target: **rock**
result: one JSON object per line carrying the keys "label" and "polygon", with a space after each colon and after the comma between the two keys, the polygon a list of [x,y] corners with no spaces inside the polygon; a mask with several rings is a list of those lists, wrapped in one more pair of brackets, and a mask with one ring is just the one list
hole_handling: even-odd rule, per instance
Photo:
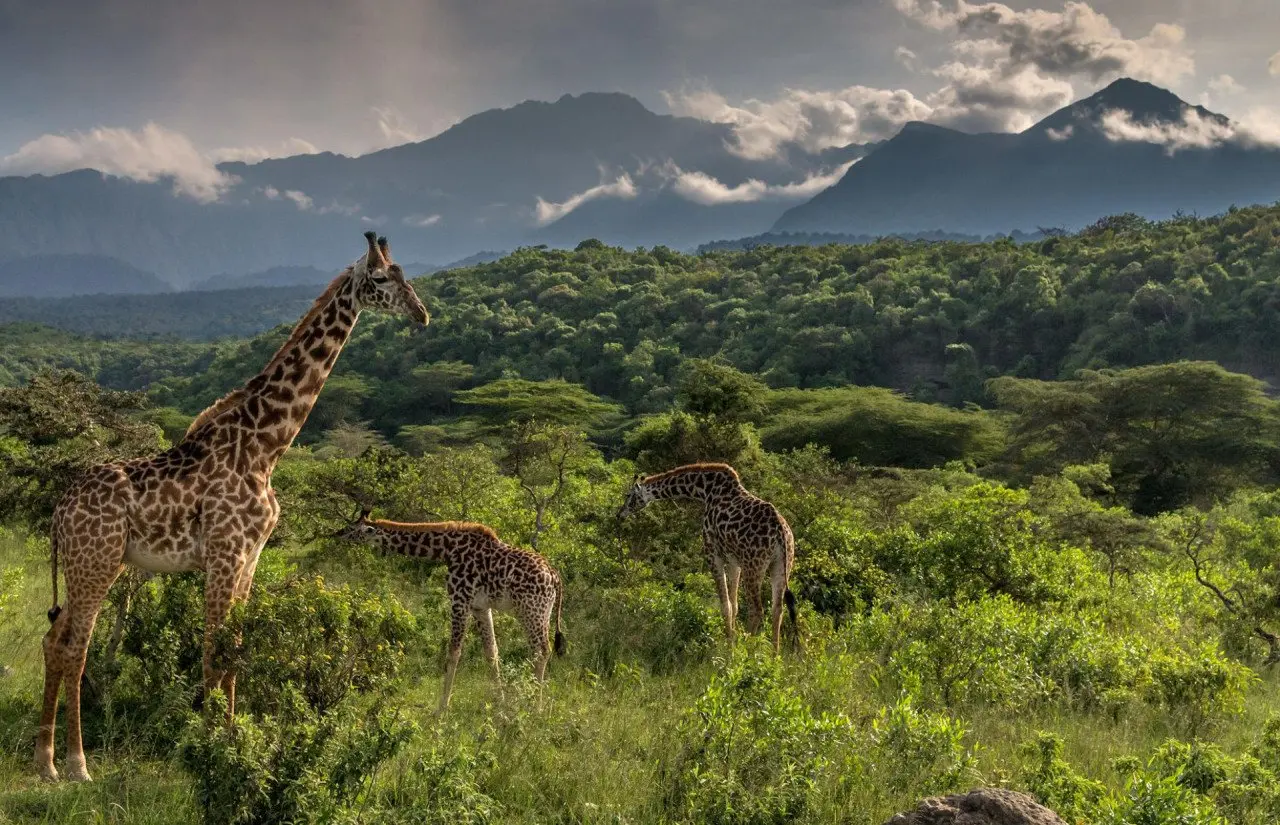
{"label": "rock", "polygon": [[999,788],[984,788],[957,795],[924,799],[913,811],[896,814],[884,825],[1066,825],[1065,821],[1052,811],[1036,802],[1034,798],[1026,794]]}

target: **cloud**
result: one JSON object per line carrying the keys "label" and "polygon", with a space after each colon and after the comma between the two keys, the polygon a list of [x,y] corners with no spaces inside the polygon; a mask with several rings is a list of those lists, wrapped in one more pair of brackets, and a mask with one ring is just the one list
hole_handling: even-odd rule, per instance
{"label": "cloud", "polygon": [[1240,94],[1246,91],[1245,87],[1240,84],[1230,74],[1222,74],[1210,80],[1207,85],[1210,93],[1223,96]]}
{"label": "cloud", "polygon": [[933,111],[930,121],[968,131],[1019,131],[1074,99],[1073,78],[1086,78],[1092,82],[1123,75],[1168,84],[1194,72],[1194,62],[1185,43],[1186,32],[1178,25],[1158,23],[1142,38],[1128,38],[1105,16],[1083,2],[1065,2],[1062,11],[1031,9],[1017,11],[1001,3],[972,4],[963,0],[894,0],[895,7],[909,18],[932,30],[951,33],[954,39],[950,46],[953,58],[930,71],[945,84],[923,100]]}
{"label": "cloud", "polygon": [[624,173],[611,182],[603,183],[576,194],[561,203],[552,203],[538,197],[535,208],[535,221],[538,226],[546,226],[564,217],[586,203],[603,198],[634,199],[638,194],[638,190],[629,174]]}
{"label": "cloud", "polygon": [[769,199],[783,200],[794,199],[807,199],[828,188],[839,180],[854,163],[850,162],[828,171],[817,173],[797,182],[779,185],[769,185],[757,179],[751,179],[731,187],[705,173],[698,171],[684,171],[673,163],[668,163],[661,172],[669,178],[672,190],[682,198],[697,203],[710,206],[734,203],[749,203]]}
{"label": "cloud", "polygon": [[407,216],[403,218],[403,223],[408,226],[419,228],[425,228],[433,226],[439,223],[442,217],[440,214],[422,215],[416,214]]}
{"label": "cloud", "polygon": [[209,157],[216,163],[236,161],[251,164],[260,162],[267,159],[319,153],[319,149],[313,144],[297,137],[288,139],[272,147],[229,147],[216,149],[209,153]]}
{"label": "cloud", "polygon": [[1126,38],[1108,17],[1081,1],[1066,2],[1061,13],[1038,8],[1017,11],[999,2],[973,4],[960,0],[945,5],[938,0],[894,0],[894,5],[907,16],[928,27],[941,31],[954,29],[963,39],[980,44],[1014,72],[1029,67],[1052,77],[1084,76],[1095,82],[1122,75],[1169,85],[1194,72],[1194,62],[1185,42],[1187,33],[1179,24],[1157,23],[1143,38]]}
{"label": "cloud", "polygon": [[312,198],[301,191],[297,190],[284,190],[283,192],[272,186],[266,186],[263,190],[263,194],[270,200],[286,199],[292,201],[300,211],[314,211],[314,202]]}
{"label": "cloud", "polygon": [[780,98],[770,101],[750,99],[735,107],[719,94],[707,89],[677,93],[663,92],[667,103],[674,113],[730,125],[733,130],[732,151],[742,157],[757,160],[777,156],[790,144],[814,153],[828,148],[885,139],[892,136],[908,121],[926,119],[933,110],[908,91],[879,89],[863,86],[852,86],[841,90],[831,91],[786,90]]}
{"label": "cloud", "polygon": [[933,70],[934,74],[948,81],[944,87],[927,98],[933,108],[931,122],[970,132],[1014,132],[1026,129],[1042,116],[1069,104],[1074,99],[1074,89],[1068,81],[1046,76],[1027,66],[1014,72],[1003,66],[976,65],[953,61]]}
{"label": "cloud", "polygon": [[376,106],[371,108],[375,115],[379,137],[379,145],[384,148],[421,141],[425,137],[402,113],[392,106]]}
{"label": "cloud", "polygon": [[1254,109],[1238,122],[1224,121],[1204,116],[1194,109],[1186,109],[1180,121],[1146,123],[1134,121],[1130,113],[1119,110],[1108,111],[1101,119],[1102,130],[1109,140],[1120,142],[1142,142],[1163,146],[1170,156],[1181,150],[1214,148],[1228,143],[1250,148],[1280,148],[1280,116],[1271,110]]}
{"label": "cloud", "polygon": [[1276,52],[1268,61],[1268,70],[1270,74],[1275,77],[1280,77],[1280,52]]}
{"label": "cloud", "polygon": [[919,63],[918,55],[910,49],[904,46],[898,46],[894,52],[894,59],[901,65],[909,70],[914,71],[918,69]]}
{"label": "cloud", "polygon": [[1064,141],[1070,139],[1074,133],[1074,125],[1069,124],[1059,131],[1051,128],[1047,129],[1045,133],[1050,140],[1057,141]]}
{"label": "cloud", "polygon": [[104,174],[149,183],[164,179],[172,179],[175,192],[201,202],[214,202],[236,182],[236,178],[217,169],[211,158],[200,152],[186,136],[155,123],[148,123],[140,130],[104,127],[62,135],[46,134],[21,146],[15,153],[0,159],[0,171],[12,174],[54,174],[87,168],[94,169]]}

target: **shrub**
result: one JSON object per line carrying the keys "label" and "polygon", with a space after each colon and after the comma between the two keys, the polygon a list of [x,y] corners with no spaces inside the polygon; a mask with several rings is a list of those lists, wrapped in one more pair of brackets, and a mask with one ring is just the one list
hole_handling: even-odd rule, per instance
{"label": "shrub", "polygon": [[678,728],[683,745],[674,763],[664,773],[664,807],[674,820],[738,825],[793,822],[805,814],[823,753],[832,738],[848,726],[841,717],[815,716],[805,702],[786,684],[778,662],[772,658],[745,655],[724,672],[715,676]]}

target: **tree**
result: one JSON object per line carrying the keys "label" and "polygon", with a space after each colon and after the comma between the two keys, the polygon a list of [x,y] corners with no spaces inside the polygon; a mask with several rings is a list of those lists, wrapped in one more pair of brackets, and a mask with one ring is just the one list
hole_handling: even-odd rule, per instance
{"label": "tree", "polygon": [[535,516],[529,543],[536,551],[540,536],[548,527],[547,520],[549,512],[561,498],[570,474],[591,453],[583,434],[571,428],[533,420],[513,424],[508,431],[503,459],[504,468],[516,479]]}
{"label": "tree", "polygon": [[26,386],[0,389],[0,520],[25,519],[36,529],[46,529],[58,499],[76,477],[93,465],[154,454],[167,446],[158,426],[139,417],[148,404],[144,393],[107,390],[75,371],[45,371],[33,376]]}
{"label": "tree", "polygon": [[1118,493],[1136,513],[1147,515],[1173,510],[1190,503],[1206,506],[1244,485],[1270,480],[1277,454],[1277,405],[1265,396],[1262,383],[1250,377],[1229,372],[1210,362],[1180,362],[1125,370],[1082,371],[1075,380],[1053,383],[1005,377],[992,381],[990,386],[1000,406],[1015,413],[1008,460],[1024,474],[1052,474],[1071,464],[1108,463]]}
{"label": "tree", "polygon": [[546,423],[592,431],[611,422],[622,412],[617,405],[604,401],[581,386],[560,380],[536,381],[507,377],[454,395],[457,403],[474,408],[479,416],[494,430],[498,431],[510,423],[526,423],[536,419]]}

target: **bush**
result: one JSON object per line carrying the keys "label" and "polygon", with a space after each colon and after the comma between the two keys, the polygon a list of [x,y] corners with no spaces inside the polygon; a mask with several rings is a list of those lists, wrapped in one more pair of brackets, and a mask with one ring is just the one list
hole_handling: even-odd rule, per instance
{"label": "bush", "polygon": [[595,603],[601,612],[588,618],[595,631],[584,641],[586,666],[602,676],[610,676],[621,661],[636,661],[657,675],[671,673],[694,662],[705,661],[723,635],[723,622],[715,603],[708,575],[688,575],[685,589],[679,590],[657,582],[647,582],[626,588],[604,591]]}
{"label": "bush", "polygon": [[785,681],[778,662],[773,658],[745,656],[721,674],[716,675],[678,728],[683,744],[674,764],[664,771],[664,807],[675,820],[738,825],[791,822],[805,815],[823,753],[833,737],[847,730],[848,722],[840,717],[817,716]]}
{"label": "bush", "polygon": [[[257,720],[240,716],[233,728],[192,717],[178,748],[179,762],[195,782],[197,799],[207,825],[251,825],[286,822],[293,823],[330,822],[366,794],[375,769],[399,751],[413,733],[414,727],[380,704],[360,713],[350,701],[323,713],[317,713],[291,683],[281,686],[276,715]],[[208,701],[215,721],[225,712],[225,699],[216,691]]]}

